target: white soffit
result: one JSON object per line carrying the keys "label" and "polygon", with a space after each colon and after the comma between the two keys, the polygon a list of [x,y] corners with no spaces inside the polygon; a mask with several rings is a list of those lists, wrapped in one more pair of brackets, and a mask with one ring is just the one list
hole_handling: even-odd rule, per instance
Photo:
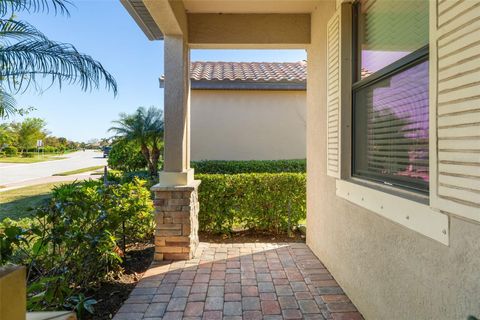
{"label": "white soffit", "polygon": [[298,13],[309,13],[313,11],[316,5],[318,5],[320,1],[316,0],[183,0],[185,8],[188,13],[228,13],[232,14],[239,13],[247,13],[266,14],[270,13],[275,14]]}

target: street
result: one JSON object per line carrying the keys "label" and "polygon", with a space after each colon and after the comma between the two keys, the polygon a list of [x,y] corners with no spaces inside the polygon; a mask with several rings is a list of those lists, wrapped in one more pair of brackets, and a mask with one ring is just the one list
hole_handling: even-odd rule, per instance
{"label": "street", "polygon": [[67,159],[63,159],[29,164],[3,163],[0,163],[0,186],[7,187],[20,184],[25,185],[29,185],[30,180],[34,184],[41,182],[44,178],[46,183],[53,174],[85,168],[89,167],[106,165],[107,161],[103,157],[103,153],[96,151],[88,150],[84,152],[80,151],[65,155],[61,155]]}

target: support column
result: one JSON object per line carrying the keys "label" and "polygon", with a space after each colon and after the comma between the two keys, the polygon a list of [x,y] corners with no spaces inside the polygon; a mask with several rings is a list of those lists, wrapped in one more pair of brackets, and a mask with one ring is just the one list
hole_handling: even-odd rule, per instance
{"label": "support column", "polygon": [[183,36],[165,36],[165,80],[164,103],[164,120],[165,124],[164,145],[164,171],[160,173],[160,186],[166,186],[190,185],[193,181],[193,171],[190,167],[190,82],[189,70],[190,66],[189,48]]}
{"label": "support column", "polygon": [[171,36],[165,35],[165,59],[164,126],[165,130],[164,137],[164,169],[159,176],[159,184],[151,188],[155,195],[155,218],[156,222],[155,239],[155,260],[182,260],[191,259],[198,245],[198,213],[199,209],[198,196],[198,187],[201,181],[194,181],[194,171],[190,167],[190,68],[189,49],[184,37],[175,35]]}
{"label": "support column", "polygon": [[198,187],[201,181],[194,181],[191,185],[187,186],[167,187],[157,186],[151,187],[155,194],[155,218],[156,222],[155,239],[155,260],[181,260],[192,259],[199,242],[198,237],[198,214],[199,210],[198,193]]}

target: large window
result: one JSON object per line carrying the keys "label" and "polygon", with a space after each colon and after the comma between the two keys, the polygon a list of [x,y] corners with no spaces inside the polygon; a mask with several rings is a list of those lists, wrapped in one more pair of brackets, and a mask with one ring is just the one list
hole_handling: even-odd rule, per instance
{"label": "large window", "polygon": [[354,176],[382,183],[427,193],[429,180],[429,156],[428,152],[429,118],[428,15],[429,5],[428,0],[403,1],[389,0],[362,0],[355,3],[354,26],[355,69],[353,89],[353,161],[352,172]]}

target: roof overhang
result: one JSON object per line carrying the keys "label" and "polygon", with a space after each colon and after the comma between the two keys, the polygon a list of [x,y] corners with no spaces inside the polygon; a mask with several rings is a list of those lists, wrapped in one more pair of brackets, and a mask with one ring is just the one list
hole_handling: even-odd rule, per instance
{"label": "roof overhang", "polygon": [[191,80],[191,89],[194,90],[266,90],[289,91],[306,91],[306,82],[295,82],[291,81],[285,82],[264,82],[230,81],[231,80],[224,81],[202,80]]}
{"label": "roof overhang", "polygon": [[[284,91],[306,91],[306,81],[273,81],[269,82],[234,80],[191,80],[191,90],[254,90],[265,91],[269,90]],[[165,80],[162,76],[159,80],[160,88],[165,88]]]}
{"label": "roof overhang", "polygon": [[142,0],[119,0],[145,34],[149,40],[163,40],[163,34],[162,32],[144,4]]}

